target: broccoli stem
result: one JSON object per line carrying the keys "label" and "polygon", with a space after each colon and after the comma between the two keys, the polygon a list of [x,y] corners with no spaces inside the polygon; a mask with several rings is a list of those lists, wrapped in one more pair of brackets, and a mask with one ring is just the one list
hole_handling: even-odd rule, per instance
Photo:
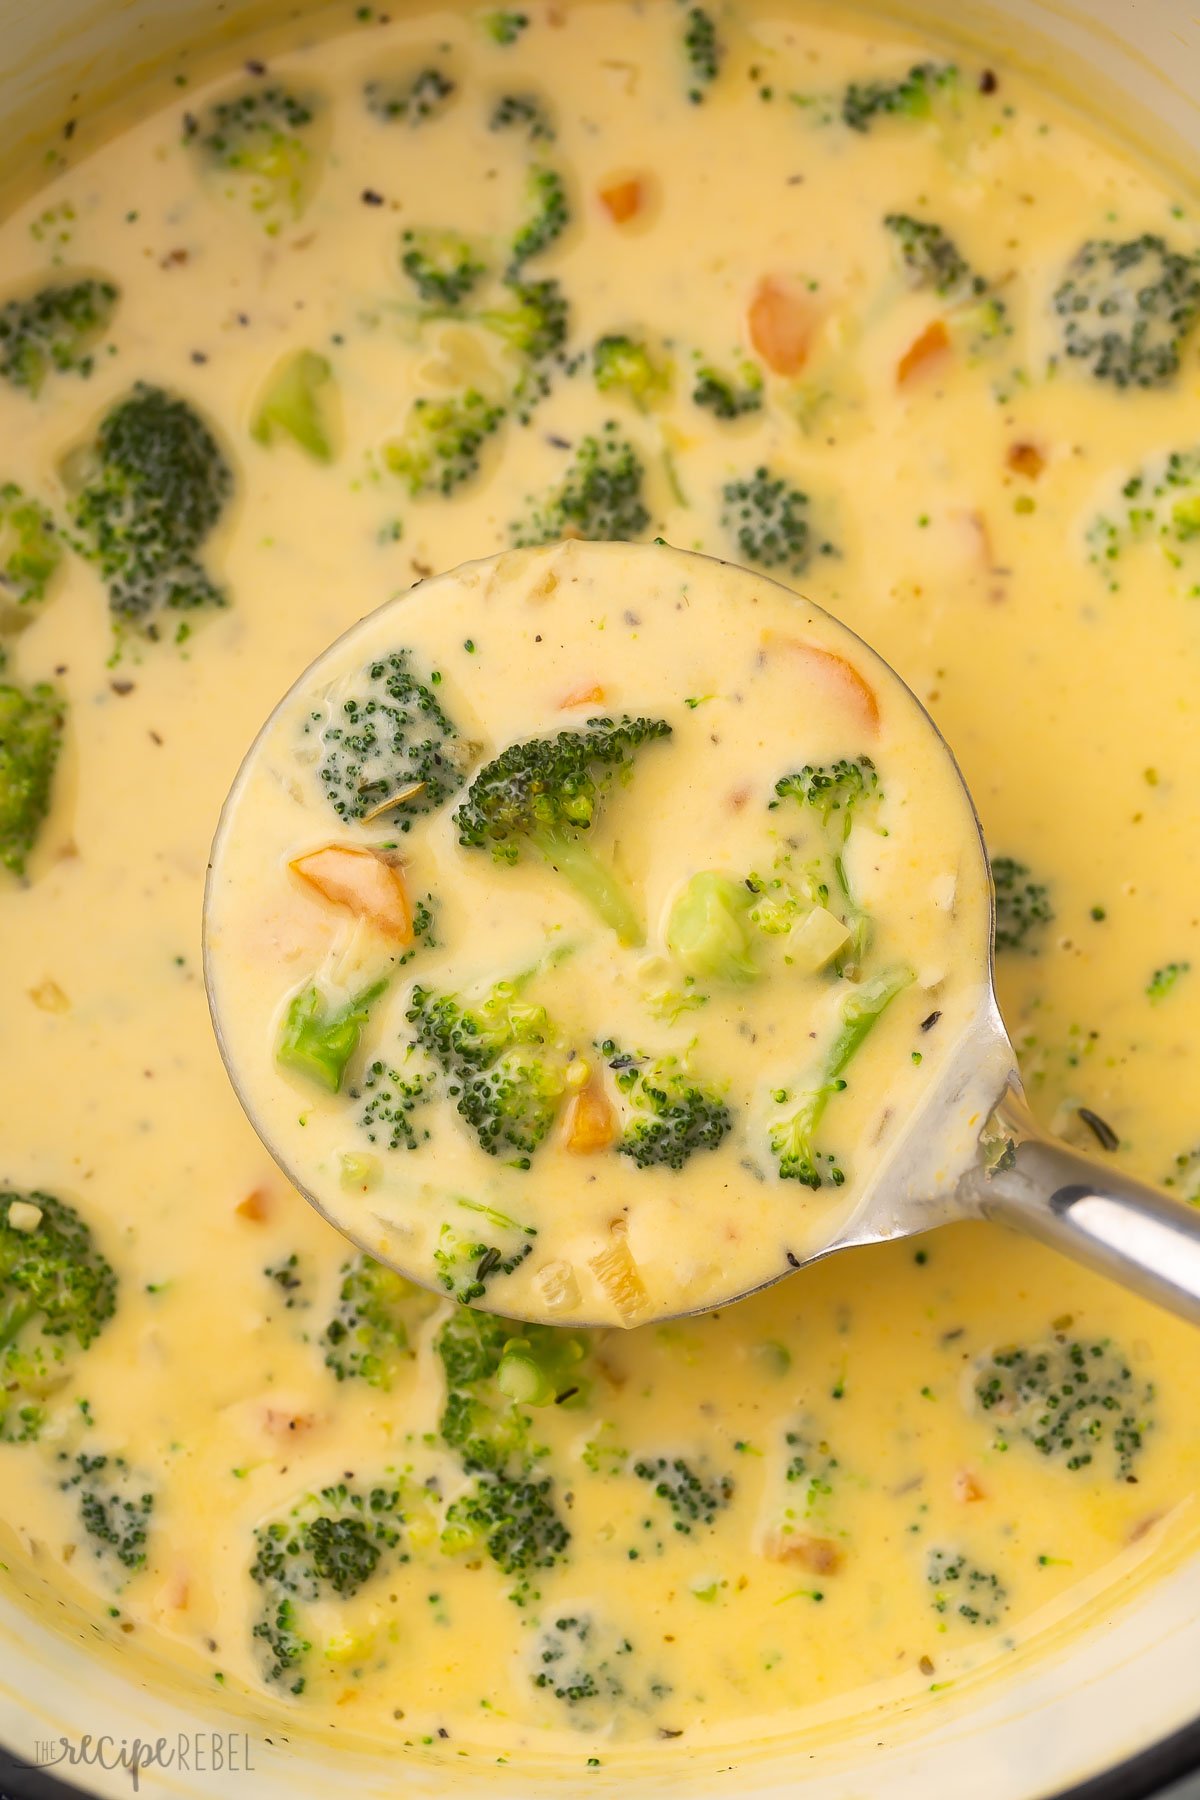
{"label": "broccoli stem", "polygon": [[311,984],[294,997],[288,1009],[277,1051],[277,1062],[304,1075],[329,1091],[339,1092],[347,1065],[357,1048],[372,1004],[386,989],[388,984],[385,978],[376,982],[352,997],[345,1007],[331,1013],[326,1012],[317,986]]}
{"label": "broccoli stem", "polygon": [[542,828],[531,833],[530,841],[551,867],[572,884],[580,895],[615,933],[623,944],[636,947],[645,942],[644,926],[626,893],[614,874],[591,850],[576,833]]}
{"label": "broccoli stem", "polygon": [[0,1352],[6,1350],[17,1338],[28,1321],[33,1317],[37,1310],[36,1304],[31,1301],[21,1304],[14,1301],[7,1313],[0,1321]]}

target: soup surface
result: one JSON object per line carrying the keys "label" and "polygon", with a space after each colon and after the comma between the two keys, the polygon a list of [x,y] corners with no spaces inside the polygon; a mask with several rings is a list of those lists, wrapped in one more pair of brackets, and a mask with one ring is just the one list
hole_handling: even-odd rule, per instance
{"label": "soup surface", "polygon": [[[169,101],[99,142],[83,126],[0,237],[0,483],[6,670],[0,688],[0,1089],[3,1105],[1,1553],[8,1581],[77,1601],[90,1635],[258,1699],[303,1727],[495,1760],[542,1748],[587,1763],[755,1741],[893,1697],[923,1704],[1118,1592],[1140,1561],[1186,1548],[1200,1469],[1195,1344],[1183,1327],[1028,1243],[979,1225],[834,1259],[748,1302],[673,1325],[581,1330],[504,1324],[383,1275],[290,1190],[244,1119],[212,1039],[198,958],[206,858],[222,801],[259,723],[317,653],[365,612],[463,559],[567,537],[666,538],[792,583],[880,649],[931,708],[979,800],[999,894],[998,985],[1034,1106],[1050,1126],[1192,1200],[1200,1188],[1195,1059],[1200,1030],[1195,671],[1200,658],[1197,225],[1191,201],[1023,81],[838,11],[599,4],[516,12],[336,13],[202,85],[183,67]],[[731,608],[713,683],[685,690],[707,723],[748,645]],[[629,711],[653,710],[668,673],[647,665]],[[650,743],[621,803],[657,779]]]}
{"label": "soup surface", "polygon": [[512,1317],[632,1326],[751,1292],[839,1236],[905,1141],[924,1133],[929,1167],[966,1165],[980,1130],[978,1094],[960,1100],[955,1051],[987,1001],[987,878],[975,820],[951,760],[913,698],[865,646],[774,582],[666,547],[567,544],[466,567],[383,609],[337,643],[281,704],[240,775],[214,847],[205,940],[224,1052],[250,1115],[283,1165],[361,1245],[429,1286]]}

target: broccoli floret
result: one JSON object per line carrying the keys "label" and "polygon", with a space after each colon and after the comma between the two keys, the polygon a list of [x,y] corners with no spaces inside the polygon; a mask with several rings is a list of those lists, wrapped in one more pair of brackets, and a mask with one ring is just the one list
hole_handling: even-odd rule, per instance
{"label": "broccoli floret", "polygon": [[408,1317],[421,1293],[412,1283],[368,1256],[362,1255],[343,1265],[337,1307],[321,1337],[326,1363],[338,1381],[356,1379],[388,1392],[399,1370],[412,1360],[408,1345]]}
{"label": "broccoli floret", "polygon": [[570,214],[564,182],[556,170],[539,164],[529,171],[526,184],[526,218],[514,237],[511,247],[510,273],[517,274],[528,260],[543,253],[559,238],[569,223]]}
{"label": "broccoli floret", "polygon": [[535,1228],[523,1226],[481,1206],[478,1211],[487,1213],[508,1240],[509,1249],[460,1232],[448,1223],[442,1225],[433,1258],[439,1284],[463,1307],[486,1297],[488,1284],[496,1277],[512,1274],[532,1253],[533,1245],[529,1240],[536,1236]]}
{"label": "broccoli floret", "polygon": [[1005,1347],[994,1352],[981,1365],[973,1388],[977,1406],[995,1419],[998,1448],[1007,1449],[1013,1438],[1021,1438],[1046,1458],[1075,1473],[1105,1458],[1115,1479],[1128,1481],[1154,1422],[1154,1385],[1137,1377],[1123,1353],[1107,1339],[1090,1342],[1059,1337],[1044,1345]]}
{"label": "broccoli floret", "polygon": [[[69,460],[65,473],[73,492],[71,515],[81,552],[96,564],[108,587],[110,609],[118,626],[135,629],[150,639],[159,637],[163,612],[190,613],[200,608],[226,606],[227,597],[197,560],[197,552],[215,527],[233,491],[233,474],[212,432],[190,405],[158,388],[141,383],[103,416],[94,445]],[[187,636],[187,625],[181,624],[176,637]]]}
{"label": "broccoli floret", "polygon": [[535,1570],[552,1568],[565,1554],[572,1537],[553,1501],[553,1481],[548,1477],[536,1480],[481,1473],[472,1489],[454,1501],[447,1511],[447,1533],[454,1548],[465,1549],[473,1542],[480,1542],[503,1574],[520,1578],[511,1597],[522,1605],[532,1596],[528,1578]]}
{"label": "broccoli floret", "polygon": [[439,400],[421,396],[412,403],[402,438],[386,444],[384,454],[389,469],[407,481],[411,494],[436,493],[448,496],[478,473],[481,449],[505,418],[505,407],[487,399],[476,389],[466,389],[461,395]]}
{"label": "broccoli floret", "polygon": [[718,1514],[730,1503],[734,1492],[734,1483],[731,1477],[724,1475],[702,1478],[683,1457],[659,1458],[636,1461],[633,1472],[642,1480],[652,1484],[655,1495],[667,1504],[674,1516],[674,1530],[689,1535],[695,1525],[712,1526]]}
{"label": "broccoli floret", "polygon": [[[1174,452],[1137,470],[1122,484],[1123,517],[1098,516],[1087,532],[1091,560],[1102,568],[1110,591],[1116,591],[1121,585],[1115,565],[1127,548],[1140,542],[1154,542],[1172,569],[1182,568],[1189,549],[1200,539],[1200,448]],[[1186,591],[1190,597],[1196,597],[1200,588],[1194,581]]]}
{"label": "broccoli floret", "polygon": [[814,1191],[825,1185],[840,1186],[845,1182],[845,1171],[833,1155],[817,1149],[818,1133],[830,1100],[846,1088],[845,1071],[888,1006],[913,981],[912,970],[900,969],[863,983],[842,1003],[840,1025],[828,1050],[817,1083],[797,1097],[778,1089],[773,1098],[781,1106],[798,1097],[796,1109],[770,1127],[770,1149],[778,1161],[780,1179],[797,1181]]}
{"label": "broccoli floret", "polygon": [[294,996],[285,1013],[276,1050],[276,1063],[298,1073],[331,1093],[339,1092],[349,1063],[358,1048],[373,1003],[387,990],[387,979],[380,979],[338,1006],[331,1006],[315,983],[309,983]]}
{"label": "broccoli floret", "polygon": [[529,25],[528,16],[518,11],[498,9],[483,13],[480,22],[485,33],[495,44],[502,46],[511,46]]}
{"label": "broccoli floret", "polygon": [[[845,852],[854,824],[883,799],[875,767],[869,757],[861,756],[856,759],[841,759],[832,765],[808,766],[777,781],[771,809],[790,799],[813,810],[819,818],[829,851],[842,920],[851,937],[849,951],[839,959],[839,972],[846,973],[859,968],[871,939],[871,921],[856,899],[846,865]],[[828,890],[817,903],[828,904]]]}
{"label": "broccoli floret", "polygon": [[568,328],[568,304],[559,283],[551,278],[532,282],[509,280],[504,285],[512,298],[509,304],[485,309],[470,316],[478,323],[493,331],[515,349],[535,361],[544,360],[560,349],[565,341]]}
{"label": "broccoli floret", "polygon": [[284,1297],[284,1305],[286,1310],[305,1309],[310,1303],[304,1294],[305,1280],[298,1254],[293,1252],[279,1263],[265,1267],[263,1272],[266,1278],[277,1286]]}
{"label": "broccoli floret", "polygon": [[740,984],[756,979],[761,972],[755,960],[749,926],[754,897],[746,883],[712,871],[702,871],[691,877],[672,903],[665,932],[667,946],[686,974],[696,979],[712,979]]}
{"label": "broccoli floret", "polygon": [[1160,236],[1148,233],[1128,241],[1088,239],[1076,254],[1053,298],[1060,321],[1065,355],[1082,360],[1094,378],[1118,386],[1158,387],[1170,383],[1178,372],[1182,347],[1200,315],[1200,258],[1173,251]]}
{"label": "broccoli floret", "polygon": [[654,361],[646,345],[624,334],[611,334],[596,340],[592,355],[594,381],[601,392],[625,391],[641,409],[657,394],[665,392],[670,384],[670,370]]}
{"label": "broccoli floret", "polygon": [[694,404],[713,413],[716,418],[727,421],[761,410],[763,403],[763,378],[756,364],[743,360],[732,375],[703,362],[697,367],[692,396]]}
{"label": "broccoli floret", "polygon": [[452,233],[410,229],[404,232],[401,265],[403,271],[413,283],[421,300],[433,307],[455,310],[488,271],[477,250],[465,239]]}
{"label": "broccoli floret", "polygon": [[118,289],[110,282],[89,278],[66,285],[48,286],[26,299],[12,299],[0,307],[0,377],[37,397],[51,371],[72,372],[85,377],[93,373],[95,349],[110,325],[119,298]]}
{"label": "broccoli floret", "polygon": [[565,1090],[569,1051],[542,1006],[523,1001],[519,982],[500,982],[479,1004],[466,1004],[454,995],[439,995],[418,985],[413,991],[407,1016],[419,1045],[447,1077],[447,1093],[455,1099],[458,1111],[475,1133],[481,1148],[493,1156],[515,1154],[516,1166],[524,1168],[552,1128]]}
{"label": "broccoli floret", "polygon": [[268,234],[277,234],[285,220],[298,218],[304,207],[312,174],[311,131],[316,119],[316,104],[275,83],[214,103],[201,118],[185,117],[184,141],[196,145],[210,165],[235,180],[229,192],[245,199],[253,212],[262,216]]}
{"label": "broccoli floret", "polygon": [[461,1309],[451,1314],[439,1331],[435,1347],[443,1365],[448,1388],[452,1390],[486,1382],[495,1375],[510,1336],[523,1328],[493,1314]]}
{"label": "broccoli floret", "polygon": [[490,850],[496,862],[514,865],[531,850],[571,883],[604,922],[626,943],[639,943],[645,935],[632,903],[611,870],[588,846],[583,835],[594,825],[600,804],[615,782],[629,780],[637,752],[648,744],[671,736],[671,726],[664,720],[625,717],[589,719],[586,731],[568,731],[511,745],[478,773],[454,816],[462,846]]}
{"label": "broccoli floret", "polygon": [[[574,1707],[593,1698],[607,1704],[626,1695],[628,1667],[622,1667],[619,1659],[632,1655],[633,1643],[627,1638],[611,1632],[605,1633],[590,1614],[561,1616],[539,1635],[534,1657],[533,1686],[552,1692],[555,1698]],[[654,1698],[662,1698],[668,1690],[660,1683],[651,1688]]]}
{"label": "broccoli floret", "polygon": [[793,576],[802,573],[810,561],[812,550],[810,527],[806,515],[808,496],[765,467],[759,467],[751,478],[724,484],[722,525],[733,537],[741,558],[765,569],[784,569]]}
{"label": "broccoli floret", "polygon": [[982,293],[987,285],[982,278],[974,274],[952,240],[938,225],[905,214],[888,213],[882,222],[893,235],[902,266],[913,287],[933,290],[938,296],[959,298]]}
{"label": "broccoli floret", "polygon": [[[52,516],[40,503],[24,494],[20,487],[11,482],[0,485],[0,599],[20,609],[32,608],[42,601],[61,561],[62,547]],[[0,606],[0,629],[5,624],[4,608]]]}
{"label": "broccoli floret", "polygon": [[19,877],[24,874],[27,859],[49,810],[54,772],[61,746],[65,720],[65,703],[52,687],[42,682],[26,689],[0,681],[0,865]]}
{"label": "broccoli floret", "polygon": [[1182,976],[1190,971],[1191,966],[1189,961],[1174,961],[1161,966],[1154,970],[1145,990],[1148,997],[1152,1002],[1161,1001],[1172,991]]}
{"label": "broccoli floret", "polygon": [[510,528],[511,541],[519,547],[535,546],[568,537],[590,541],[634,541],[644,534],[651,520],[643,498],[644,467],[632,445],[619,435],[615,423],[607,422],[599,436],[589,435],[580,442],[572,465],[560,486],[539,502],[526,520],[516,521]]}
{"label": "broccoli floret", "polygon": [[959,80],[959,71],[955,65],[928,61],[913,66],[905,76],[893,81],[883,80],[849,84],[842,95],[841,117],[846,126],[859,133],[868,133],[880,119],[891,117],[919,120],[931,118],[937,97],[955,89]]}
{"label": "broccoli floret", "polygon": [[832,1454],[827,1443],[807,1430],[787,1431],[785,1438],[788,1454],[785,1478],[788,1483],[804,1487],[803,1517],[811,1517],[822,1501],[832,1495],[834,1478],[839,1467],[838,1458]]}
{"label": "broccoli floret", "polygon": [[113,1559],[130,1572],[145,1566],[149,1524],[156,1498],[132,1472],[123,1457],[100,1454],[79,1454],[75,1460],[75,1472],[60,1482],[62,1490],[76,1493],[80,1520],[95,1555],[102,1560]]}
{"label": "broccoli floret", "polygon": [[495,101],[489,122],[492,131],[518,131],[531,143],[554,141],[556,133],[548,111],[541,99],[531,94],[508,94]]}
{"label": "broccoli floret", "polygon": [[89,1227],[70,1206],[51,1195],[36,1190],[28,1194],[0,1193],[0,1440],[17,1441],[36,1439],[45,1422],[45,1398],[68,1378],[70,1354],[87,1349],[115,1311],[117,1286],[115,1272],[95,1247]]}
{"label": "broccoli floret", "polygon": [[615,1076],[617,1085],[633,1109],[616,1151],[632,1158],[639,1168],[664,1167],[679,1171],[696,1152],[717,1150],[732,1125],[732,1115],[727,1104],[714,1089],[702,1083],[672,1055],[650,1060],[624,1051],[610,1038],[598,1047]]}
{"label": "broccoli floret", "polygon": [[304,725],[304,733],[317,732],[322,743],[318,779],[335,814],[345,821],[369,819],[398,807],[390,823],[408,832],[413,818],[437,809],[461,787],[473,750],[457,731],[432,689],[411,671],[408,650],[398,649],[369,663],[354,681],[353,691],[337,698],[330,718],[323,709],[314,712]]}
{"label": "broccoli floret", "polygon": [[313,1648],[320,1614],[307,1620],[304,1610],[318,1602],[349,1598],[393,1564],[406,1559],[400,1547],[400,1493],[384,1485],[364,1489],[341,1482],[304,1497],[285,1516],[264,1522],[254,1532],[256,1553],[248,1573],[262,1591],[262,1606],[252,1634],[266,1646],[265,1679],[286,1684],[294,1695],[302,1692],[307,1682],[302,1668]]}
{"label": "broccoli floret", "polygon": [[437,67],[427,66],[407,81],[369,81],[364,88],[364,99],[369,112],[382,122],[389,123],[405,120],[412,126],[418,126],[443,112],[456,91],[456,83]]}
{"label": "broccoli floret", "polygon": [[386,1145],[389,1150],[406,1149],[415,1150],[430,1137],[429,1131],[420,1129],[413,1115],[434,1096],[434,1083],[428,1071],[417,1069],[407,1074],[377,1059],[367,1068],[360,1085],[349,1090],[351,1097],[366,1102],[359,1119],[359,1125],[369,1143]]}
{"label": "broccoli floret", "polygon": [[1055,916],[1047,884],[1033,880],[1029,867],[1016,859],[1006,856],[992,856],[990,860],[995,899],[995,946],[998,951],[1023,951],[1036,954],[1040,928],[1053,921]]}
{"label": "broccoli floret", "polygon": [[684,23],[683,44],[689,81],[688,98],[693,105],[704,101],[706,90],[717,78],[724,52],[718,38],[715,22],[710,12],[700,7],[693,6],[688,9]]}
{"label": "broccoli floret", "polygon": [[259,443],[270,446],[282,434],[292,439],[317,461],[329,463],[334,456],[334,440],[330,417],[332,398],[337,389],[328,358],[308,350],[287,354],[274,368],[260,396],[251,425],[251,435]]}
{"label": "broccoli floret", "polygon": [[933,1590],[932,1603],[935,1611],[942,1615],[952,1611],[972,1625],[995,1626],[1008,1607],[1007,1592],[995,1574],[968,1563],[962,1554],[935,1548],[929,1552],[925,1576]]}

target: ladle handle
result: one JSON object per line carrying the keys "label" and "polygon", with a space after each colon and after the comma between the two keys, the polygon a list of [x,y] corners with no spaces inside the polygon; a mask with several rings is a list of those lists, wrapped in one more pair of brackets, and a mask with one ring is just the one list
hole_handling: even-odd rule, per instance
{"label": "ladle handle", "polygon": [[1033,1237],[1200,1326],[1200,1212],[1042,1134],[1018,1090],[1010,1086],[997,1105],[982,1136],[983,1162],[964,1179],[971,1209]]}

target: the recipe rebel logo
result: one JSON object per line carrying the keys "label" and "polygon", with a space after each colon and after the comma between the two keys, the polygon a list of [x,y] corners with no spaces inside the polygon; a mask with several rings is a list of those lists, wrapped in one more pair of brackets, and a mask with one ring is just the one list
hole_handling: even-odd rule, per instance
{"label": "the recipe rebel logo", "polygon": [[256,1772],[250,1735],[237,1732],[177,1732],[148,1739],[85,1734],[77,1738],[62,1736],[36,1741],[33,1767],[44,1770],[55,1768],[61,1771],[88,1768],[127,1771],[133,1792],[138,1794],[143,1773],[154,1770],[236,1777]]}

